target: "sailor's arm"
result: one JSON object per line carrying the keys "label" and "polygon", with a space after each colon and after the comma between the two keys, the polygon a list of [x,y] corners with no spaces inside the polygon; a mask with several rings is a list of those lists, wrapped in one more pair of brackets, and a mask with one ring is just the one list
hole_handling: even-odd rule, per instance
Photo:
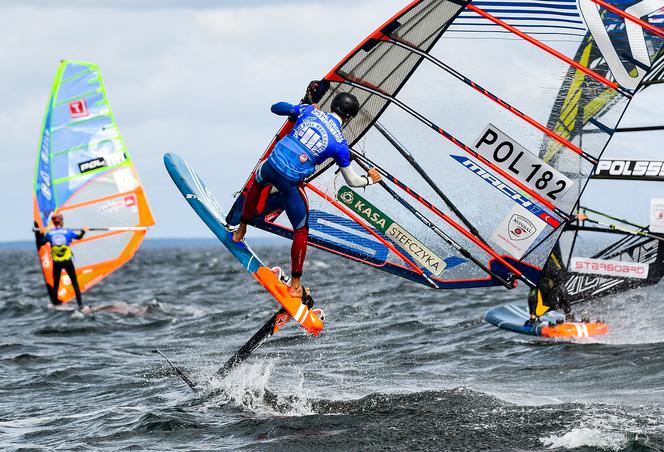
{"label": "sailor's arm", "polygon": [[377,183],[381,180],[381,174],[374,168],[369,169],[366,175],[359,175],[351,168],[351,153],[346,141],[338,145],[335,157],[335,161],[339,167],[342,175],[347,184],[351,187],[358,188],[365,187],[372,184]]}
{"label": "sailor's arm", "polygon": [[375,168],[369,170],[366,175],[359,175],[353,170],[351,166],[347,166],[340,169],[342,175],[347,184],[351,187],[358,188],[365,187],[372,184],[379,182],[381,180],[381,176]]}
{"label": "sailor's arm", "polygon": [[85,227],[83,228],[82,228],[80,232],[74,237],[74,239],[78,240],[82,239],[85,234],[86,234],[89,229],[90,228]]}
{"label": "sailor's arm", "polygon": [[317,105],[327,91],[329,87],[329,82],[324,80],[315,80],[310,82],[306,90],[305,96],[303,98],[300,103],[302,104],[313,105],[318,109]]}
{"label": "sailor's arm", "polygon": [[45,237],[46,233],[46,229],[42,228],[39,228],[37,222],[33,222],[34,228],[33,226],[33,231],[35,235],[35,237],[37,248],[39,248],[44,245],[45,245],[47,241]]}
{"label": "sailor's arm", "polygon": [[287,102],[279,102],[271,105],[271,112],[277,115],[282,116],[287,116],[289,121],[295,122],[300,114],[303,105],[293,105]]}
{"label": "sailor's arm", "polygon": [[579,212],[579,213],[571,215],[567,223],[569,225],[566,227],[570,230],[575,230],[581,226],[583,222],[587,221],[589,219],[586,214]]}
{"label": "sailor's arm", "polygon": [[277,102],[271,106],[271,112],[277,115],[282,116],[289,116],[293,114],[297,114],[293,110],[295,106],[287,102]]}

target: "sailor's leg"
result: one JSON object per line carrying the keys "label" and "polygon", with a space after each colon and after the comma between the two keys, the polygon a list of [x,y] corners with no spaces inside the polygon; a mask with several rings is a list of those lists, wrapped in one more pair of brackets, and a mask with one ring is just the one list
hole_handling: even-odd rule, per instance
{"label": "sailor's leg", "polygon": [[62,268],[62,263],[57,261],[53,261],[53,282],[54,284],[51,292],[52,296],[51,302],[55,305],[62,304],[58,297],[58,292],[60,283],[60,279],[63,267]]}
{"label": "sailor's leg", "polygon": [[558,304],[562,309],[565,315],[566,322],[573,322],[575,321],[574,316],[572,312],[571,306],[568,299],[562,295],[562,294],[558,296]]}
{"label": "sailor's leg", "polygon": [[308,227],[303,227],[295,230],[294,231],[293,241],[291,249],[292,276],[291,281],[291,286],[295,293],[300,293],[300,280],[302,275],[303,267],[307,251]]}
{"label": "sailor's leg", "polygon": [[82,298],[74,265],[72,259],[65,261],[64,268],[70,278],[73,287],[75,292],[76,298],[77,303],[80,309],[83,309]]}
{"label": "sailor's leg", "polygon": [[54,287],[47,283],[46,282],[47,291],[49,296],[50,302],[54,305],[60,304],[60,303],[55,292]]}
{"label": "sailor's leg", "polygon": [[261,165],[257,171],[254,180],[245,197],[240,223],[237,229],[233,234],[233,241],[239,243],[244,237],[246,233],[248,223],[253,219],[257,212],[257,207],[263,191],[267,186],[261,176],[261,171],[264,165]]}
{"label": "sailor's leg", "polygon": [[538,319],[536,312],[538,297],[539,292],[539,288],[532,289],[529,293],[528,300],[529,314],[529,318],[526,324],[531,325],[537,323]]}
{"label": "sailor's leg", "polygon": [[307,250],[308,230],[308,221],[309,213],[308,200],[302,184],[290,184],[285,187],[279,187],[283,198],[287,215],[293,227],[294,234],[291,250],[292,275],[291,290],[291,294],[299,296],[302,292],[300,281]]}

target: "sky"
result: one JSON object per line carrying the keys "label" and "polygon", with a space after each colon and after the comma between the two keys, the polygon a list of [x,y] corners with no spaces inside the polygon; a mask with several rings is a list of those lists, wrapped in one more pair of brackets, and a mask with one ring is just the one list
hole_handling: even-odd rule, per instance
{"label": "sky", "polygon": [[[313,0],[205,0],[0,0],[0,67],[3,71],[0,86],[0,189],[3,196],[3,234],[0,241],[31,240],[33,174],[43,113],[60,59],[86,60],[100,65],[112,110],[143,182],[157,223],[149,237],[208,237],[212,236],[189,208],[166,173],[161,159],[165,152],[175,152],[190,160],[223,206],[228,206],[283,120],[271,114],[268,107],[276,101],[298,101],[309,81],[323,76],[363,38],[405,4],[405,0],[337,0],[333,2]],[[623,125],[648,125],[656,123],[664,96],[631,107]],[[664,132],[644,138],[624,135],[614,140],[618,155],[626,156],[638,146],[643,156],[655,145],[661,146]],[[630,189],[614,195],[629,209]]]}
{"label": "sky", "polygon": [[198,171],[223,205],[228,206],[283,120],[271,114],[268,107],[276,101],[299,101],[309,81],[323,76],[365,36],[403,6],[403,0],[335,0],[332,7],[329,2],[313,0],[143,0],[139,2],[131,0],[1,0],[0,5],[0,66],[2,73],[0,112],[0,190],[3,196],[3,234],[0,241],[31,240],[33,174],[43,114],[60,59],[92,61],[100,67],[111,107],[144,185],[157,222],[149,237],[210,237],[210,233],[194,215],[171,182],[162,164],[163,153],[174,152],[186,157]]}

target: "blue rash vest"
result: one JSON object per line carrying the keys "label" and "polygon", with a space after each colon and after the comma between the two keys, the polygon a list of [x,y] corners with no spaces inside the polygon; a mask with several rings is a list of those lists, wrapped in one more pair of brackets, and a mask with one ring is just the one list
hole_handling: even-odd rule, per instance
{"label": "blue rash vest", "polygon": [[76,233],[70,229],[64,228],[57,228],[48,231],[45,235],[45,240],[49,242],[53,246],[58,246],[63,245],[70,246],[72,240],[79,238],[79,234]]}
{"label": "blue rash vest", "polygon": [[50,243],[52,252],[52,256],[55,261],[62,261],[70,259],[72,255],[70,247],[72,240],[81,238],[83,234],[78,234],[70,229],[64,228],[57,228],[47,232],[44,236],[44,240]]}
{"label": "blue rash vest", "polygon": [[294,182],[299,182],[314,173],[316,165],[320,164],[329,158],[333,158],[336,163],[341,169],[350,166],[350,153],[348,145],[341,130],[341,124],[337,118],[310,105],[292,105],[284,102],[272,105],[271,112],[283,116],[292,116],[297,117],[293,130],[276,144],[275,148],[269,155],[268,160],[273,167],[286,178]]}

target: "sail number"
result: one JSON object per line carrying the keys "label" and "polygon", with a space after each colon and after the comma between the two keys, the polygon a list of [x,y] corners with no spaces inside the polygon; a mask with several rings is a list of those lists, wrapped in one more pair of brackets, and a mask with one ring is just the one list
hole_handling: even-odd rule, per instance
{"label": "sail number", "polygon": [[554,202],[559,201],[569,190],[573,186],[574,182],[549,165],[491,124],[489,124],[477,140],[475,146],[476,151],[490,162],[499,167],[541,196]]}

